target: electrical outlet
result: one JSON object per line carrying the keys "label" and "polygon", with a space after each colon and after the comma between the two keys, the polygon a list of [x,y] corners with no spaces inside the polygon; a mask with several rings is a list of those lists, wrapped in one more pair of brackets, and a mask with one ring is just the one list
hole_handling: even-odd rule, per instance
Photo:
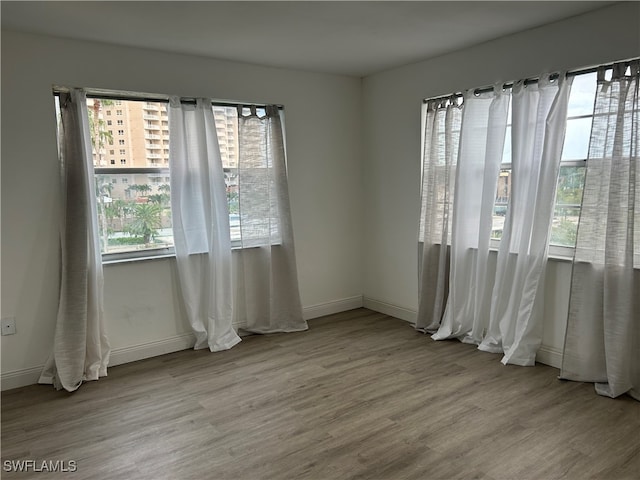
{"label": "electrical outlet", "polygon": [[16,333],[16,322],[15,317],[5,317],[7,318],[2,318],[1,323],[1,333],[3,336],[6,335],[12,335]]}

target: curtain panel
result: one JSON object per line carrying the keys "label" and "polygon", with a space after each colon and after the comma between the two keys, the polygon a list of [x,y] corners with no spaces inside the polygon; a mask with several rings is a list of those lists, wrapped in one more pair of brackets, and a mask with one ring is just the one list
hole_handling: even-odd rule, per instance
{"label": "curtain panel", "polygon": [[604,67],[599,70],[593,122],[589,147],[581,217],[579,221],[571,287],[569,313],[565,341],[561,378],[596,383],[596,392],[613,398],[626,393],[640,401],[640,161],[638,156],[640,113],[639,91],[640,75],[640,60],[614,65],[611,80],[606,80]]}
{"label": "curtain panel", "polygon": [[171,157],[170,174],[173,230],[180,286],[186,314],[196,337],[195,349],[208,348],[212,351],[227,350],[241,341],[233,327],[232,266],[228,207],[224,177],[211,101],[210,99],[197,99],[196,104],[182,103],[176,96],[169,100],[170,152]]}
{"label": "curtain panel", "polygon": [[39,379],[39,383],[52,384],[58,389],[74,391],[86,380],[95,380],[106,375],[110,352],[103,315],[103,275],[94,180],[92,146],[85,92],[73,88],[69,93],[60,93],[59,150],[61,165],[62,210],[60,228],[61,254],[61,278],[58,311],[52,352]]}
{"label": "curtain panel", "polygon": [[421,194],[421,209],[419,235],[419,304],[416,328],[423,331],[434,332],[439,328],[447,299],[450,258],[449,248],[455,189],[455,182],[462,113],[462,105],[454,99],[429,101],[425,107],[426,120],[424,128]]}
{"label": "curtain panel", "polygon": [[548,75],[541,76],[537,84],[525,85],[523,81],[516,82],[512,90],[512,190],[497,258],[495,285],[492,293],[490,319],[487,334],[479,346],[481,350],[493,352],[504,352],[502,363],[529,366],[534,365],[536,354],[542,339],[542,308],[544,300],[544,280],[547,261],[549,239],[562,151],[566,128],[568,101],[572,78],[562,74],[557,81],[551,81]]}
{"label": "curtain panel", "polygon": [[[490,92],[479,94],[470,90],[464,97],[455,181],[452,213],[450,273],[448,279],[428,256],[422,257],[422,271],[432,281],[430,288],[421,288],[420,312],[440,310],[439,298],[434,292],[449,292],[442,320],[432,338],[438,340],[453,338],[477,345],[481,350],[504,354],[502,362],[520,365],[533,365],[541,340],[541,320],[538,309],[542,301],[544,274],[557,180],[566,124],[566,113],[571,82],[562,74],[559,81],[551,81],[548,75],[543,75],[537,84],[516,83],[511,94],[497,86]],[[503,155],[510,99],[514,102],[511,128],[513,151],[511,160],[512,188],[495,270],[490,267],[490,241],[497,180]],[[429,205],[429,198],[448,185],[441,181],[435,184],[423,184],[422,205]],[[432,138],[435,131],[434,122],[427,117],[425,138]],[[428,223],[438,216],[436,211],[422,208]],[[445,226],[440,223],[438,233],[445,239]],[[424,164],[425,175],[430,176],[429,163]]]}
{"label": "curtain panel", "polygon": [[259,115],[256,106],[245,107],[240,105],[238,109],[238,124],[239,152],[237,174],[240,226],[240,249],[234,250],[233,266],[234,288],[233,292],[234,308],[234,318],[237,323],[245,325],[244,329],[256,333],[291,332],[305,330],[309,327],[303,318],[299,290],[287,178],[286,157],[282,114],[276,106],[265,106],[263,115]]}
{"label": "curtain panel", "polygon": [[435,340],[458,338],[464,342],[479,344],[488,321],[493,279],[488,273],[489,247],[492,224],[493,205],[504,147],[510,95],[497,86],[492,92],[477,95],[472,91],[465,92],[464,107],[456,176],[456,194],[453,210],[453,225],[451,244],[451,271],[449,279],[449,296],[441,326],[431,338]]}

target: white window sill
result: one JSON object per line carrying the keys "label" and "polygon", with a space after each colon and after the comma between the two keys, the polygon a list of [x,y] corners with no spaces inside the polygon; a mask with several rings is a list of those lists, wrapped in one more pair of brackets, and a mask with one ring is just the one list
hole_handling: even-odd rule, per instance
{"label": "white window sill", "polygon": [[[553,245],[549,247],[547,258],[551,260],[565,262],[573,262],[573,248],[569,247],[561,247]],[[490,246],[489,251],[497,255],[499,249],[497,243]],[[421,248],[423,244],[422,241],[418,241]],[[450,250],[451,246],[452,245],[448,244],[447,246]]]}
{"label": "white window sill", "polygon": [[103,260],[101,265],[106,266],[127,263],[155,260],[170,258],[175,258],[175,253],[166,253],[168,254],[154,255],[134,257],[128,257],[115,259]]}
{"label": "white window sill", "polygon": [[[162,260],[162,259],[175,258],[176,256],[175,252],[170,252],[154,255],[141,255],[128,257],[124,256],[116,258],[107,259],[103,259],[102,264],[104,266],[114,265],[126,263],[130,263],[143,261]],[[254,246],[243,247],[237,246],[232,246],[232,254],[240,252],[244,250],[250,250],[267,246],[268,245],[258,245]],[[272,244],[271,247],[276,247],[280,244]]]}
{"label": "white window sill", "polygon": [[573,258],[574,257],[565,255],[557,254],[550,254],[552,253],[548,254],[548,259],[561,262],[567,262],[571,263],[573,262]]}

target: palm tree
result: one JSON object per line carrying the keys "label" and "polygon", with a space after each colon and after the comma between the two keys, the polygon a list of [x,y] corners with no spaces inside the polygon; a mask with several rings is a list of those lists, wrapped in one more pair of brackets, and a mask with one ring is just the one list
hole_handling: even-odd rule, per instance
{"label": "palm tree", "polygon": [[128,186],[125,191],[128,193],[133,192],[135,192],[137,197],[137,194],[139,185],[135,184]]}
{"label": "palm tree", "polygon": [[117,228],[120,232],[124,230],[124,222],[127,215],[131,213],[132,209],[130,202],[120,199],[114,199],[111,203],[107,204],[105,211],[108,219],[110,221],[117,219],[119,220]]}
{"label": "palm tree", "polygon": [[152,187],[150,185],[146,184],[141,184],[143,185],[138,185],[138,191],[144,195],[142,196],[145,196],[152,191]]}
{"label": "palm tree", "polygon": [[137,194],[135,195],[138,196],[138,194],[143,194],[143,195],[151,191],[152,189],[149,185],[145,184],[134,184],[127,187],[127,191],[133,191]]}
{"label": "palm tree", "polygon": [[[112,140],[111,132],[106,129],[106,124],[100,117],[101,105],[109,105],[113,103],[111,100],[93,99],[93,103],[91,108],[88,112],[90,127],[90,132],[94,155],[93,162],[99,166],[104,165],[103,156],[105,143]],[[102,226],[102,232],[103,251],[106,251],[108,243],[108,228],[106,212],[106,199],[111,199],[111,191],[113,187],[111,183],[96,179],[96,194],[98,201],[98,209]]]}
{"label": "palm tree", "polygon": [[167,193],[158,193],[149,196],[148,199],[151,202],[161,205],[162,207],[166,207],[169,203],[170,197]]}
{"label": "palm tree", "polygon": [[133,221],[127,226],[127,230],[131,235],[142,236],[145,244],[149,244],[154,236],[158,234],[157,229],[161,227],[161,219],[162,207],[155,203],[146,203],[142,204],[136,204],[134,208],[134,214]]}
{"label": "palm tree", "polygon": [[95,192],[97,199],[97,206],[100,222],[102,238],[102,248],[103,252],[106,251],[108,244],[108,217],[107,208],[111,200],[111,193],[113,189],[113,184],[109,182],[105,181],[104,177],[98,174],[95,178]]}
{"label": "palm tree", "polygon": [[99,166],[103,165],[103,158],[105,143],[112,140],[112,133],[106,129],[106,125],[100,114],[102,106],[109,106],[113,104],[113,100],[93,98],[93,103],[89,112],[89,117],[91,137],[94,153],[94,162]]}

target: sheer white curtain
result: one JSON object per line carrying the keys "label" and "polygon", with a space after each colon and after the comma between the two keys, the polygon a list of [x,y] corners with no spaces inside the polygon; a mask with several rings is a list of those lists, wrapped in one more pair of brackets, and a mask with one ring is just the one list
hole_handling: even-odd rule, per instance
{"label": "sheer white curtain", "polygon": [[234,317],[246,330],[257,333],[288,332],[307,330],[307,323],[303,318],[299,291],[287,178],[283,123],[279,109],[275,106],[267,106],[259,114],[255,106],[246,107],[238,106],[238,128],[239,150],[237,173],[239,204],[240,230],[238,243],[241,248],[234,251]]}
{"label": "sheer white curtain", "polygon": [[447,299],[450,258],[448,246],[451,236],[451,225],[455,187],[455,177],[458,154],[462,105],[454,98],[429,101],[425,106],[425,122],[423,132],[423,153],[419,242],[421,242],[419,270],[419,304],[416,328],[427,331],[436,331],[440,325]]}
{"label": "sheer white curtain", "polygon": [[639,93],[640,73],[640,62],[636,60],[629,65],[630,73],[625,75],[626,64],[615,64],[611,80],[605,80],[605,69],[598,71],[598,82],[581,216],[579,222],[561,378],[595,383],[598,394],[614,397],[627,393],[640,401],[640,161],[638,156],[640,113]]}
{"label": "sheer white curtain", "polygon": [[542,325],[541,308],[543,304],[544,276],[547,260],[549,238],[562,150],[566,128],[567,107],[571,83],[571,79],[562,74],[557,81],[551,81],[548,75],[543,75],[537,84],[527,85],[522,81],[516,83],[512,90],[512,190],[497,259],[495,284],[493,292],[489,328],[480,346],[481,351],[504,352],[502,363],[526,366],[534,365],[536,353],[541,343]]}
{"label": "sheer white curtain", "polygon": [[39,383],[52,384],[58,389],[75,391],[84,380],[94,380],[106,375],[110,352],[103,316],[103,276],[95,196],[92,148],[85,92],[73,88],[69,93],[60,93],[60,111],[61,115],[59,139],[63,207],[61,217],[60,233],[61,237],[61,285],[53,349],[40,377]]}
{"label": "sheer white curtain", "polygon": [[464,342],[479,344],[488,323],[493,279],[488,273],[489,251],[493,210],[499,172],[503,154],[510,96],[497,86],[490,92],[477,95],[472,91],[465,93],[456,183],[456,194],[453,213],[453,233],[451,243],[451,267],[449,296],[441,326],[431,338],[438,340],[449,338],[458,338]]}
{"label": "sheer white curtain", "polygon": [[182,103],[175,97],[170,100],[169,111],[171,168],[170,173],[173,231],[181,291],[187,315],[196,337],[195,349],[209,348],[212,352],[229,349],[241,341],[233,327],[231,246],[228,208],[223,168],[221,161],[211,99],[198,99],[196,104]]}
{"label": "sheer white curtain", "polygon": [[541,77],[539,83],[526,86],[518,81],[512,91],[512,189],[494,275],[489,267],[489,246],[497,181],[503,154],[509,107],[509,95],[496,86],[492,92],[478,95],[469,92],[465,96],[457,170],[451,246],[451,270],[449,282],[449,296],[441,325],[432,338],[439,340],[453,338],[479,345],[478,349],[504,354],[502,362],[532,366],[541,340],[541,320],[534,307],[541,304],[548,242],[566,122],[566,114],[570,80],[551,81],[548,75]]}

